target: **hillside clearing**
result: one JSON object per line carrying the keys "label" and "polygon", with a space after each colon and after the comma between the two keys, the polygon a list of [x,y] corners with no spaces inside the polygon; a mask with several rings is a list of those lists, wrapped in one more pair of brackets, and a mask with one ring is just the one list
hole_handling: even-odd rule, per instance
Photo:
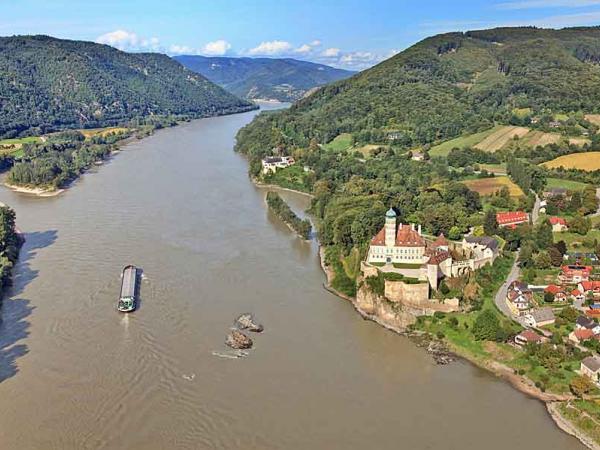
{"label": "hillside clearing", "polygon": [[542,166],[549,168],[558,168],[563,167],[566,169],[577,169],[587,171],[591,171],[600,170],[600,152],[584,152],[582,153],[577,153],[561,156],[553,160],[542,163]]}
{"label": "hillside clearing", "polygon": [[504,187],[508,187],[511,197],[522,197],[524,194],[520,187],[513,182],[506,176],[498,176],[500,177],[483,178],[463,181],[464,184],[471,190],[479,193],[480,195],[485,196],[491,195],[499,191]]}
{"label": "hillside clearing", "polygon": [[590,185],[585,183],[574,181],[561,179],[559,178],[547,178],[547,189],[556,188],[565,188],[572,191],[583,190]]}
{"label": "hillside clearing", "polygon": [[521,140],[525,145],[533,147],[544,146],[550,144],[557,143],[561,140],[562,136],[557,133],[546,133],[542,131],[532,131],[525,135]]}
{"label": "hillside clearing", "polygon": [[501,149],[503,147],[515,136],[522,138],[530,132],[529,128],[513,126],[504,126],[499,129],[487,137],[476,145],[475,148],[489,152],[494,152]]}
{"label": "hillside clearing", "polygon": [[99,128],[81,129],[77,130],[82,133],[87,139],[91,138],[95,136],[101,136],[103,137],[107,135],[112,133],[116,134],[120,134],[129,131],[129,128],[119,127],[107,127],[105,128]]}
{"label": "hillside clearing", "polygon": [[600,126],[600,114],[588,114],[584,116],[586,120],[595,125]]}
{"label": "hillside clearing", "polygon": [[342,133],[334,138],[333,140],[326,144],[322,144],[322,148],[329,151],[341,151],[349,149],[352,145],[352,135],[349,133]]}

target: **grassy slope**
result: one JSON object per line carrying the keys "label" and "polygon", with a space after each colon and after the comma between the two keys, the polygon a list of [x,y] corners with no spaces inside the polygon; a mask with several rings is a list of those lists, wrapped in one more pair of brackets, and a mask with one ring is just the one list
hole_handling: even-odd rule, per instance
{"label": "grassy slope", "polygon": [[568,169],[573,168],[588,171],[600,170],[600,152],[587,152],[583,153],[577,153],[561,156],[553,160],[543,163],[542,165],[549,168],[558,168],[562,166]]}
{"label": "grassy slope", "polygon": [[457,148],[472,147],[479,143],[503,127],[500,125],[495,126],[495,127],[485,131],[458,137],[435,146],[430,151],[430,156],[447,156],[453,148]]}

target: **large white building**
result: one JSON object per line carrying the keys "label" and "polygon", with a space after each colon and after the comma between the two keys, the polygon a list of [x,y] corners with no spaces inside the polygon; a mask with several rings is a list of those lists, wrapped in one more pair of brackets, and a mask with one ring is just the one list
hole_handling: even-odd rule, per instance
{"label": "large white building", "polygon": [[279,169],[285,168],[295,164],[294,158],[290,156],[273,156],[262,159],[262,170],[263,174],[274,173]]}

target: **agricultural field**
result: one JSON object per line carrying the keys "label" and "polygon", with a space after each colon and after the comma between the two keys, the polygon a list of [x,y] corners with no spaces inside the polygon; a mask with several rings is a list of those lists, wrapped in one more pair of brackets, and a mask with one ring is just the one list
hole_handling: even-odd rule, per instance
{"label": "agricultural field", "polygon": [[498,177],[474,179],[463,181],[464,184],[471,190],[477,192],[482,196],[486,196],[491,195],[499,191],[504,187],[508,187],[511,197],[519,197],[524,196],[522,189],[505,176],[498,176]]}
{"label": "agricultural field", "polygon": [[591,123],[596,125],[599,126],[600,126],[600,114],[587,114],[589,115],[585,115],[585,119]]}
{"label": "agricultural field", "polygon": [[547,188],[551,189],[552,188],[565,188],[571,191],[579,191],[584,189],[590,185],[580,182],[561,179],[559,178],[547,178]]}
{"label": "agricultural field", "polygon": [[473,147],[488,152],[494,152],[501,149],[503,147],[515,136],[522,138],[530,132],[529,128],[513,126],[505,126],[498,129]]}
{"label": "agricultural field", "polygon": [[479,164],[480,168],[496,175],[506,175],[507,171],[506,170],[506,166],[505,162],[500,164]]}
{"label": "agricultural field", "polygon": [[112,133],[117,134],[124,133],[130,130],[128,128],[120,127],[107,127],[105,128],[99,128],[81,129],[77,130],[82,133],[87,139],[91,138],[95,136],[105,136]]}
{"label": "agricultural field", "polygon": [[354,149],[352,150],[360,152],[365,158],[372,156],[372,152],[375,150],[382,148],[388,148],[388,146],[386,145],[368,144]]}
{"label": "agricultural field", "polygon": [[462,136],[442,143],[432,147],[429,153],[431,157],[437,156],[442,157],[448,155],[453,148],[457,148],[472,147],[479,143],[492,134],[505,127],[499,125],[488,130],[478,133]]}
{"label": "agricultural field", "polygon": [[546,145],[560,142],[562,136],[558,133],[546,133],[542,131],[531,131],[523,137],[520,141],[527,146],[533,147],[542,146]]}
{"label": "agricultural field", "polygon": [[556,168],[563,167],[566,169],[578,169],[586,171],[591,171],[600,170],[600,152],[584,152],[582,153],[577,153],[561,156],[553,160],[542,163],[543,166],[549,168]]}
{"label": "agricultural field", "polygon": [[15,155],[18,153],[22,153],[21,149],[22,149],[23,144],[40,142],[43,138],[33,136],[31,137],[18,138],[12,139],[8,139],[0,140],[0,155],[12,154]]}
{"label": "agricultural field", "polygon": [[586,144],[590,145],[591,141],[591,140],[587,138],[581,137],[569,137],[568,140],[569,144],[574,145],[581,147]]}

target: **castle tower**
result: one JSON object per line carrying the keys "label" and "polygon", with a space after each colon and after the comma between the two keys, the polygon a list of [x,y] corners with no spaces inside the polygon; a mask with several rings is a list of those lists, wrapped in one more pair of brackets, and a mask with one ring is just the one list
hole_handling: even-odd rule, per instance
{"label": "castle tower", "polygon": [[396,226],[397,216],[394,210],[391,208],[386,212],[385,229],[385,245],[388,247],[392,247],[395,245],[396,237]]}

